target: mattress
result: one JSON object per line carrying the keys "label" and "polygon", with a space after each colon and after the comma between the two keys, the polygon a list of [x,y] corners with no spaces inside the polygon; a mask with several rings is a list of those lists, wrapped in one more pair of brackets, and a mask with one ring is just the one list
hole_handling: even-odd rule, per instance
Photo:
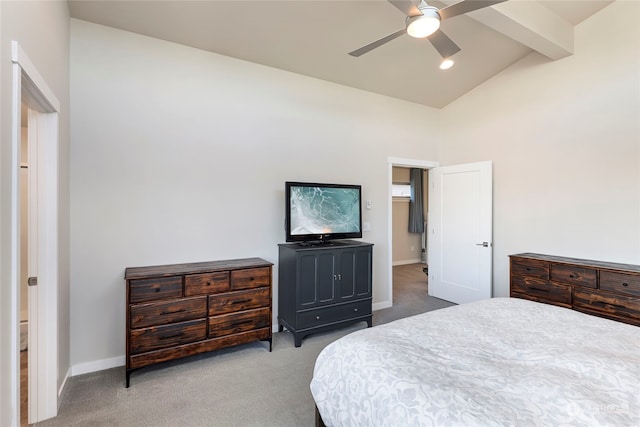
{"label": "mattress", "polygon": [[565,425],[588,426],[640,426],[640,328],[558,307],[515,298],[495,298],[433,311],[349,334],[327,346],[317,358],[310,387],[319,412],[327,426],[557,426]]}

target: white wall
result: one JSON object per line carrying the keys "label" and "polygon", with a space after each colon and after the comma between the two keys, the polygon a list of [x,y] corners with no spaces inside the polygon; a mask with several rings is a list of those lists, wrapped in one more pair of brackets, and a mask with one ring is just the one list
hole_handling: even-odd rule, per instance
{"label": "white wall", "polygon": [[444,133],[439,159],[443,165],[493,159],[494,169],[494,296],[508,296],[508,255],[523,251],[640,264],[640,2],[617,1],[578,26],[575,35],[575,55],[553,62],[533,53],[442,110]]}
{"label": "white wall", "polygon": [[59,224],[58,307],[59,319],[58,350],[58,388],[64,379],[69,367],[69,249],[68,245],[69,215],[68,169],[69,131],[69,15],[66,1],[0,1],[0,172],[1,176],[0,217],[0,426],[12,425],[18,412],[15,404],[13,385],[10,380],[12,373],[9,361],[16,331],[12,331],[11,319],[18,308],[11,307],[16,300],[11,296],[14,292],[11,275],[11,244],[12,222],[11,214],[12,118],[12,83],[11,40],[17,41],[29,57],[61,104],[59,120],[59,157],[58,161],[59,177],[58,211]]}
{"label": "white wall", "polygon": [[[289,180],[362,184],[364,200],[372,200],[373,209],[363,212],[363,220],[371,223],[372,231],[364,233],[363,240],[374,243],[374,303],[388,301],[388,180],[388,156],[433,161],[439,137],[437,110],[170,43],[73,19],[71,23],[71,94],[72,104],[71,193],[72,359],[74,374],[124,363],[125,346],[125,284],[123,278],[125,267],[257,256],[277,264],[277,246],[284,241],[284,181]],[[277,265],[274,269],[274,308],[277,312]]]}

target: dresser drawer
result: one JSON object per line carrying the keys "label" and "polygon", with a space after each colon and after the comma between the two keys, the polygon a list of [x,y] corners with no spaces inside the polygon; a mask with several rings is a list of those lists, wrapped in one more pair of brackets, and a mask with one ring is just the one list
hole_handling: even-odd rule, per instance
{"label": "dresser drawer", "polygon": [[640,274],[636,275],[605,271],[600,271],[600,288],[603,290],[618,292],[638,296],[640,296]]}
{"label": "dresser drawer", "polygon": [[599,292],[597,293],[586,290],[575,289],[574,294],[574,309],[591,314],[598,315],[623,322],[640,326],[640,298],[631,297],[605,292]]}
{"label": "dresser drawer", "polygon": [[511,281],[511,288],[512,296],[515,296],[536,301],[552,303],[558,303],[558,305],[563,305],[570,306],[572,301],[572,290],[570,286],[561,284],[551,283],[547,281],[528,277],[512,276]]}
{"label": "dresser drawer", "polygon": [[589,268],[585,268],[572,265],[563,265],[551,264],[550,277],[552,281],[561,283],[582,286],[592,288],[597,288],[597,270]]}
{"label": "dresser drawer", "polygon": [[129,344],[131,353],[134,354],[179,345],[205,339],[207,332],[207,320],[205,319],[170,324],[168,325],[132,330],[130,334]]}
{"label": "dresser drawer", "polygon": [[515,257],[511,259],[511,274],[521,276],[533,277],[546,280],[549,279],[549,263],[544,261],[526,259],[516,258]]}
{"label": "dresser drawer", "polygon": [[134,303],[171,298],[178,298],[182,296],[182,276],[172,276],[168,277],[164,277],[130,280],[130,290],[129,299],[130,303]]}
{"label": "dresser drawer", "polygon": [[251,269],[235,270],[231,272],[231,290],[249,289],[254,288],[269,286],[271,282],[271,269],[267,267],[263,268],[255,268]]}
{"label": "dresser drawer", "polygon": [[364,316],[371,315],[371,299],[361,301],[306,311],[297,313],[298,327],[301,329],[327,325],[333,323],[356,318],[360,316]]}
{"label": "dresser drawer", "polygon": [[225,292],[229,291],[229,272],[221,272],[187,275],[185,277],[185,296],[202,295]]}
{"label": "dresser drawer", "polygon": [[243,291],[230,292],[225,294],[209,296],[209,315],[212,316],[256,308],[266,307],[270,306],[270,288],[259,288],[259,289]]}
{"label": "dresser drawer", "polygon": [[256,329],[267,328],[271,326],[270,317],[270,308],[261,308],[234,313],[215,316],[209,318],[209,338],[214,338],[224,336]]}
{"label": "dresser drawer", "polygon": [[140,304],[130,306],[130,325],[132,329],[178,322],[207,317],[207,301],[206,296],[160,302]]}

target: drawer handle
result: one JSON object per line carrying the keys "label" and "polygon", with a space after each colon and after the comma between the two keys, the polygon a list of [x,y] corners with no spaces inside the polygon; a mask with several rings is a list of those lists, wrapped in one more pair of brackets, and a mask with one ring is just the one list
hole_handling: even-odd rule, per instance
{"label": "drawer handle", "polygon": [[170,311],[165,311],[161,312],[161,315],[166,315],[179,313],[184,312],[187,310],[185,309],[178,309],[180,310]]}
{"label": "drawer handle", "polygon": [[160,288],[155,288],[155,290],[153,291],[157,292],[155,293],[160,292]]}
{"label": "drawer handle", "polygon": [[161,336],[158,338],[163,340],[165,339],[169,339],[181,337],[184,334],[182,333],[178,333],[176,334]]}
{"label": "drawer handle", "polygon": [[575,276],[572,274],[569,275],[570,278],[574,278]]}
{"label": "drawer handle", "polygon": [[239,304],[249,302],[252,300],[250,299],[245,299],[241,300],[235,300],[230,303],[232,304]]}
{"label": "drawer handle", "polygon": [[622,286],[627,287],[630,285],[626,282],[624,282],[623,281]]}
{"label": "drawer handle", "polygon": [[548,289],[533,287],[531,286],[527,288],[534,291],[546,292],[550,292],[550,290]]}
{"label": "drawer handle", "polygon": [[531,269],[532,268],[528,267],[527,266],[526,271],[531,271]]}
{"label": "drawer handle", "polygon": [[316,319],[319,320],[320,320],[320,316],[316,316]]}
{"label": "drawer handle", "polygon": [[358,308],[354,308],[354,312],[357,312],[358,310]]}

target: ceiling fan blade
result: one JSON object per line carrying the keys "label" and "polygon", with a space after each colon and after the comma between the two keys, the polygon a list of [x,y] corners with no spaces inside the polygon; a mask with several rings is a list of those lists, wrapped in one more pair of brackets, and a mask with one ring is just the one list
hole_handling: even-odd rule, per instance
{"label": "ceiling fan blade", "polygon": [[390,3],[405,14],[406,16],[410,17],[418,15],[422,15],[422,13],[414,3],[409,0],[386,0]]}
{"label": "ceiling fan blade", "polygon": [[483,8],[506,1],[507,0],[465,0],[447,7],[442,8],[438,12],[442,19],[446,19],[473,11]]}
{"label": "ceiling fan blade", "polygon": [[430,42],[443,58],[447,58],[462,50],[443,32],[439,30],[427,37]]}
{"label": "ceiling fan blade", "polygon": [[353,51],[348,54],[352,56],[358,57],[396,38],[406,33],[406,29],[404,28],[400,30],[371,43]]}

